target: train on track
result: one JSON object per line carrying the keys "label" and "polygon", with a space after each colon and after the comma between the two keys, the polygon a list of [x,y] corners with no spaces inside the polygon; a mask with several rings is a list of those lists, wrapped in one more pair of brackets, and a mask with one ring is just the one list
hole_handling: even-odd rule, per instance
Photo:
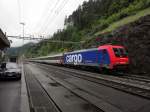
{"label": "train on track", "polygon": [[129,58],[126,51],[124,47],[119,45],[103,45],[96,48],[80,50],[75,51],[71,52],[62,53],[55,55],[46,56],[35,58],[30,59],[30,61],[35,62],[41,63],[54,64],[67,66],[90,67],[95,67],[100,69],[101,70],[105,69],[110,70],[123,70],[127,69],[127,68],[129,64]]}

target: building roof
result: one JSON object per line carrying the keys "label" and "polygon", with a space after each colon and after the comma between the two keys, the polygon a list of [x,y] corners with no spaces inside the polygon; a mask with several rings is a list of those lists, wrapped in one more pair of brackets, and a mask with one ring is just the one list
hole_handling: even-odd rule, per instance
{"label": "building roof", "polygon": [[0,30],[0,48],[1,50],[5,48],[10,47],[10,43],[8,39],[1,29]]}

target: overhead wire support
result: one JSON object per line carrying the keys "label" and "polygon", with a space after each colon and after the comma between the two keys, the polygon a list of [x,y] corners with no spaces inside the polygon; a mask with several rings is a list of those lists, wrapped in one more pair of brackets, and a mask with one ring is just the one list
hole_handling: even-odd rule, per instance
{"label": "overhead wire support", "polygon": [[50,42],[59,43],[63,43],[61,42],[68,44],[80,44],[85,42],[86,41],[75,42],[71,41],[67,41],[55,40],[50,40],[50,38],[45,38],[39,37],[41,38],[28,37],[14,36],[7,36],[7,37],[19,39],[30,40],[39,40],[46,41],[52,43]]}
{"label": "overhead wire support", "polygon": [[[48,40],[48,42],[52,43],[50,42],[57,43],[62,43],[62,42],[66,44],[80,44],[86,42],[84,41],[77,42],[69,41],[64,41],[52,40]],[[44,39],[44,41],[45,41],[45,40]]]}
{"label": "overhead wire support", "polygon": [[7,36],[7,37],[19,39],[28,40],[47,40],[49,38],[41,38],[43,37],[37,38],[31,37],[27,37],[23,36],[25,37],[17,36]]}

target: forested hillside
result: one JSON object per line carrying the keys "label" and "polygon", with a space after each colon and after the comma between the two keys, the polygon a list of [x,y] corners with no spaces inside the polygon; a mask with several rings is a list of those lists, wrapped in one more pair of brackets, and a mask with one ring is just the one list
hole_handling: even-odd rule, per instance
{"label": "forested hillside", "polygon": [[12,47],[8,49],[6,53],[7,53],[8,56],[15,56],[22,55],[24,52],[25,54],[29,52],[29,49],[33,47],[34,46],[36,45],[33,43],[28,43],[23,46],[21,47]]}
{"label": "forested hillside", "polygon": [[[70,16],[65,19],[65,27],[63,30],[59,30],[52,36],[50,40],[69,41],[77,42],[81,41],[85,41],[92,38],[97,37],[102,38],[98,35],[101,35],[106,32],[102,30],[104,30],[112,24],[120,20],[129,16],[137,14],[138,12],[147,8],[150,6],[150,0],[89,0],[88,2],[84,2],[83,5],[79,6],[79,8],[75,11]],[[41,42],[37,45],[35,47],[29,48],[28,52],[25,54],[30,57],[45,55],[49,54],[53,52],[60,52],[67,51],[84,48],[79,44],[71,44],[57,43],[53,43],[49,42]],[[148,9],[147,13],[150,13],[150,9]],[[92,45],[88,47],[92,47],[94,45]]]}

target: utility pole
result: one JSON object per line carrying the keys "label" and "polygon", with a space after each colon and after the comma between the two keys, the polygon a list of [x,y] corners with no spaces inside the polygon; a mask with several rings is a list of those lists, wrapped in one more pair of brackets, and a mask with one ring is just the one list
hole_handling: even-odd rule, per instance
{"label": "utility pole", "polygon": [[[24,29],[25,23],[23,22],[20,23],[23,27],[22,31],[23,30],[22,32],[23,38],[23,43],[22,47],[24,44]],[[24,60],[24,53],[22,56],[22,60]]]}
{"label": "utility pole", "polygon": [[22,32],[23,38],[23,46],[24,44],[24,29],[25,23],[23,22],[20,23],[23,27],[22,31],[23,30]]}
{"label": "utility pole", "polygon": [[64,39],[62,39],[62,49],[64,53]]}

